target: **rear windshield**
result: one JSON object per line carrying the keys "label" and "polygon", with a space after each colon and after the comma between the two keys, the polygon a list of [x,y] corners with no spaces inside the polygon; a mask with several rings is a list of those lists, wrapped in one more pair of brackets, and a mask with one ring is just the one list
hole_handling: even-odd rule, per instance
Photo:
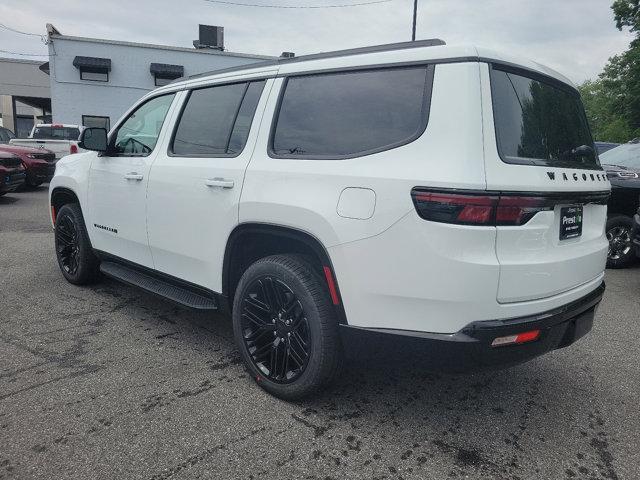
{"label": "rear windshield", "polygon": [[602,164],[618,166],[636,169],[640,169],[640,143],[631,143],[627,144],[621,145],[606,152],[601,155],[600,158]]}
{"label": "rear windshield", "polygon": [[493,66],[491,74],[491,82],[495,127],[499,152],[503,160],[508,163],[562,167],[599,169],[599,163],[580,97],[577,91],[567,85],[544,78],[531,77],[521,73],[516,73]]}
{"label": "rear windshield", "polygon": [[69,127],[61,127],[44,126],[40,127],[35,127],[32,138],[37,139],[45,139],[68,140],[78,140],[80,133],[79,128]]}

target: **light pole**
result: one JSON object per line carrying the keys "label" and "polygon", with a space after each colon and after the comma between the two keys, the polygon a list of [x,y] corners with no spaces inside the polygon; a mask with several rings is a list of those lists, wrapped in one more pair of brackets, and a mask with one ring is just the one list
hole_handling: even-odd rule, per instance
{"label": "light pole", "polygon": [[412,41],[416,41],[416,30],[417,10],[417,6],[418,0],[414,0],[413,16],[412,31]]}

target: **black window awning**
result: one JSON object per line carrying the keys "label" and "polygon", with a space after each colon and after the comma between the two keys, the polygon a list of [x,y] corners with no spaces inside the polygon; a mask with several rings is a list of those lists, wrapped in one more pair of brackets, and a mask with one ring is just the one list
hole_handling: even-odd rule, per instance
{"label": "black window awning", "polygon": [[76,56],[73,62],[73,66],[79,69],[84,70],[90,72],[101,73],[105,73],[111,71],[111,59],[107,58]]}
{"label": "black window awning", "polygon": [[155,76],[160,78],[167,79],[176,79],[184,76],[184,67],[181,65],[177,65],[154,63],[150,63],[150,73]]}

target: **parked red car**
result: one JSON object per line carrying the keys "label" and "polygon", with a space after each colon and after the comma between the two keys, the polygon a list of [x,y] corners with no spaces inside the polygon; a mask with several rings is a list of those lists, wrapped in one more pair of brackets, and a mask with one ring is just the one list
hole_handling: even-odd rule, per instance
{"label": "parked red car", "polygon": [[[34,187],[39,185],[45,182],[49,182],[54,175],[56,158],[54,153],[45,149],[14,145],[2,142],[3,136],[0,131],[0,152],[12,153],[19,156],[26,171],[26,177],[25,182],[27,186]],[[7,133],[7,140],[11,137]],[[5,133],[10,131],[3,129]]]}
{"label": "parked red car", "polygon": [[0,151],[0,196],[5,194],[14,190],[24,183],[26,176],[24,167],[19,156],[13,154]]}

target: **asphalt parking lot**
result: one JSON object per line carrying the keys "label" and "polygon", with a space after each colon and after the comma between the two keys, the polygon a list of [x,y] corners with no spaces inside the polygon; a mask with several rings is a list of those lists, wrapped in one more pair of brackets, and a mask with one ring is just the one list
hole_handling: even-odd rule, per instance
{"label": "asphalt parking lot", "polygon": [[350,359],[338,384],[319,397],[299,404],[285,403],[263,393],[246,374],[234,347],[230,319],[196,313],[108,280],[86,289],[65,283],[53,255],[53,238],[48,219],[46,186],[37,190],[0,197],[0,478],[125,479],[261,478],[330,479],[354,478],[629,479],[640,479],[640,268],[607,272],[607,291],[591,334],[574,345],[509,370],[468,375],[448,375],[431,372],[419,358],[404,356],[390,348],[363,359]]}

